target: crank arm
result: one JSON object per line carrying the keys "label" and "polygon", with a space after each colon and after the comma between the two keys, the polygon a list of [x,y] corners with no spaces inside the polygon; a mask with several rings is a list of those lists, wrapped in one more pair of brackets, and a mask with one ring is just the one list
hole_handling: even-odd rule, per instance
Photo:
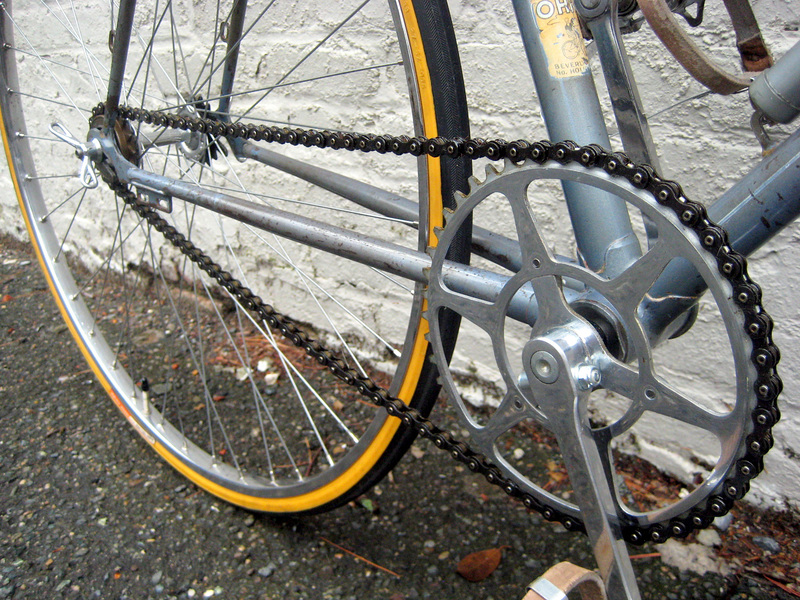
{"label": "crank arm", "polygon": [[602,456],[603,450],[589,424],[588,403],[590,393],[600,382],[596,366],[602,362],[603,351],[590,327],[575,321],[565,305],[558,305],[555,310],[561,315],[548,315],[549,325],[559,321],[564,322],[561,327],[534,327],[534,333],[523,352],[522,360],[531,396],[548,417],[548,428],[555,434],[594,554],[609,597],[615,600],[641,600],[618,515],[615,491],[615,474],[608,458]]}

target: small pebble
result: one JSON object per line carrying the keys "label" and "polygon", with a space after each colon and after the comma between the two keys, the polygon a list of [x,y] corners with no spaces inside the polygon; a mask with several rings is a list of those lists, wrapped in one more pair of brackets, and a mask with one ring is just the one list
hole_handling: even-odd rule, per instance
{"label": "small pebble", "polygon": [[162,395],[170,391],[171,386],[167,383],[158,383],[150,386],[150,391],[151,395]]}
{"label": "small pebble", "polygon": [[720,531],[726,531],[730,526],[733,520],[733,514],[729,513],[723,516],[715,518],[713,522],[714,526]]}
{"label": "small pebble", "polygon": [[781,546],[777,541],[770,537],[757,536],[752,538],[753,543],[762,549],[769,552],[776,553],[781,550]]}
{"label": "small pebble", "polygon": [[271,576],[275,572],[276,568],[275,563],[269,563],[266,567],[262,567],[257,570],[258,575],[262,577],[267,578]]}
{"label": "small pebble", "polygon": [[722,540],[718,532],[711,529],[706,529],[701,531],[697,535],[697,541],[701,544],[708,547],[714,547],[722,545]]}

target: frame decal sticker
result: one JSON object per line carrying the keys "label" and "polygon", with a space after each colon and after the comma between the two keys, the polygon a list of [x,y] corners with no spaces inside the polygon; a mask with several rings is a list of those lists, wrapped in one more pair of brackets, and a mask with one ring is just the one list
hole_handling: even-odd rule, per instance
{"label": "frame decal sticker", "polygon": [[589,69],[589,60],[585,47],[579,21],[572,0],[531,0],[531,5],[540,33],[540,39],[547,58],[549,72],[552,77],[560,79],[584,75]]}

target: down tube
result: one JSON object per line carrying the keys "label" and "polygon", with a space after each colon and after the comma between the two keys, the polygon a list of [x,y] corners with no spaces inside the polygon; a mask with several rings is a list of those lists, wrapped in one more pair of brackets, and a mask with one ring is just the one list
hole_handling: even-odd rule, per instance
{"label": "down tube", "polygon": [[[723,195],[708,208],[709,217],[727,230],[731,247],[742,254],[748,256],[800,216],[800,130],[797,130],[747,175]],[[705,282],[687,262],[672,262],[656,282],[642,308],[641,318],[654,342],[671,333],[670,326],[681,315],[693,305],[706,288]]]}
{"label": "down tube", "polygon": [[[572,0],[512,0],[549,138],[553,141],[572,140],[581,145],[598,144],[605,148],[611,147]],[[588,267],[613,277],[621,272],[642,254],[637,239],[633,232],[625,202],[602,190],[572,182],[564,182],[563,187],[578,248]]]}

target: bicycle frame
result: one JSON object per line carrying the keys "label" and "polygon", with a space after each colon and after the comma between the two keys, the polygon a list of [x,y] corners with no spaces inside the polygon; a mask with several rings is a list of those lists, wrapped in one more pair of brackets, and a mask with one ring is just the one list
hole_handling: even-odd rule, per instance
{"label": "bicycle frame", "polygon": [[[595,39],[625,151],[635,161],[657,165],[656,155],[616,19],[617,0],[579,0],[573,9],[569,0],[512,0],[549,136],[555,140],[571,139],[580,144],[610,145],[594,82],[589,67],[565,74],[553,74],[536,15],[537,10],[576,11],[584,18]],[[425,283],[432,260],[427,254],[302,216],[205,189],[138,168],[119,154],[110,132],[95,130],[91,135],[98,139],[118,178],[148,194],[189,202],[264,230],[419,283]],[[800,131],[794,133],[736,184],[707,206],[710,218],[727,229],[732,247],[747,256],[800,216]],[[584,168],[554,166],[562,181],[579,252],[589,268],[617,276],[642,255],[624,201],[614,195],[599,170],[588,177]],[[610,507],[609,490],[598,482],[604,475],[600,466],[592,467],[591,444],[579,438],[565,416],[556,426],[558,437],[572,440],[579,449],[574,457],[565,456],[575,488],[594,490],[596,503],[587,503],[586,525],[609,591],[617,597],[639,598],[622,538]],[[284,156],[251,143],[237,140],[232,146],[237,157],[254,160],[318,185],[378,214],[407,221],[410,227],[419,227],[417,203],[391,192]],[[673,333],[691,319],[689,310],[704,291],[704,283],[688,263],[671,263],[650,292],[655,298],[680,297],[680,311],[666,312],[656,300],[647,305],[641,320],[655,342]],[[492,301],[511,277],[448,261],[443,271],[446,282],[454,291]],[[112,118],[120,96],[123,67],[132,26],[135,0],[122,1],[115,36],[108,106]],[[521,252],[515,242],[482,229],[477,223],[473,235],[473,251],[514,271],[519,269]],[[230,17],[220,113],[229,104],[247,3],[236,1]],[[532,323],[537,316],[536,301],[529,286],[522,286],[511,303],[509,317]],[[800,78],[800,61],[788,55],[790,69]],[[579,297],[566,281],[564,292],[568,302]],[[403,0],[395,0],[395,11]]]}

